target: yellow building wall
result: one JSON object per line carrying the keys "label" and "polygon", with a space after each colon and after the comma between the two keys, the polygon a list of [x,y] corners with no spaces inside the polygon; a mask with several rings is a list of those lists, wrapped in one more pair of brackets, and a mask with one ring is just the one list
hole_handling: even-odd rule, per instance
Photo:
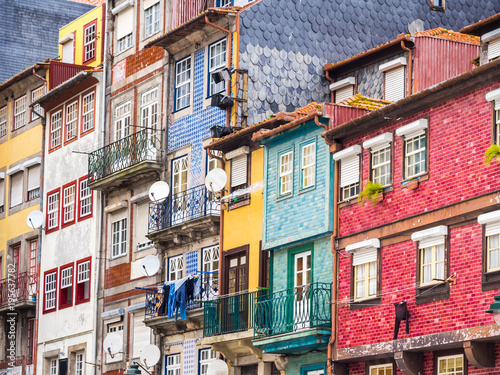
{"label": "yellow building wall", "polygon": [[[261,188],[251,192],[250,204],[230,211],[224,210],[223,233],[223,251],[231,250],[237,247],[249,244],[249,290],[253,290],[258,286],[259,280],[259,268],[260,242],[262,238],[263,198],[263,190]],[[264,155],[264,149],[260,148],[252,152],[250,164],[251,169],[250,182],[251,185],[263,181]],[[226,165],[226,172],[230,177],[230,161]],[[229,190],[229,184],[225,187]]]}
{"label": "yellow building wall", "polygon": [[[79,65],[83,65],[84,27],[92,21],[97,20],[96,35],[97,40],[96,47],[96,58],[93,62],[86,64],[90,67],[95,67],[101,64],[103,51],[102,48],[104,35],[103,24],[103,18],[105,5],[101,5],[83,15],[69,24],[63,27],[59,31],[59,39],[60,39],[74,32],[74,64]],[[62,58],[62,45],[59,43],[59,58]]]}

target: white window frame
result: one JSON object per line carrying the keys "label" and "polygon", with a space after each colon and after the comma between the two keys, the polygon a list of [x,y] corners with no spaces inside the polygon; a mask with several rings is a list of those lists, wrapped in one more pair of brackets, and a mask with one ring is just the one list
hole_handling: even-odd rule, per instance
{"label": "white window frame", "polygon": [[293,150],[286,152],[279,154],[279,197],[290,195],[293,191]]}
{"label": "white window frame", "polygon": [[47,229],[53,229],[58,227],[59,221],[59,202],[60,192],[56,191],[47,196]]}
{"label": "white window frame", "polygon": [[200,375],[208,375],[208,366],[210,362],[212,362],[218,358],[218,352],[214,351],[210,348],[203,348],[205,349],[200,349],[199,354],[199,361]]}
{"label": "white window frame", "polygon": [[75,375],[84,375],[85,371],[85,353],[83,351],[75,353]]}
{"label": "white window frame", "polygon": [[[397,135],[404,138],[404,170],[403,174],[405,180],[411,178],[419,176],[427,173],[428,155],[427,143],[428,141],[428,119],[420,119],[401,127],[396,130]],[[416,142],[420,142],[423,138],[424,146],[413,150],[411,152],[407,152],[409,143],[413,144]],[[423,161],[423,170],[418,171],[418,173],[415,172],[415,165],[422,165],[422,160],[415,161],[417,155],[421,155],[422,151],[424,156]]]}
{"label": "white window frame", "polygon": [[[191,55],[181,59],[175,63],[175,99],[174,112],[187,108],[191,105],[191,72],[192,68]],[[181,90],[184,90],[184,88],[188,88],[182,94],[180,97]]]}
{"label": "white window frame", "polygon": [[56,358],[50,358],[49,361],[49,374],[52,375],[58,375],[59,364],[59,360],[56,356]]}
{"label": "white window frame", "polygon": [[0,137],[6,136],[7,134],[7,118],[8,120],[7,111],[7,106],[2,107],[4,108],[0,108]]}
{"label": "white window frame", "polygon": [[[390,363],[385,363],[387,364],[382,364],[369,366],[369,375],[385,375],[385,374],[388,369],[391,371],[391,375],[393,371],[393,365]],[[377,372],[372,372],[375,370]],[[382,372],[379,371],[382,370]]]}
{"label": "white window frame", "polygon": [[[45,296],[44,300],[45,306],[45,310],[51,310],[56,308],[56,302],[57,280],[57,271],[56,271],[45,274],[44,292]],[[49,303],[50,300],[50,305]]]}
{"label": "white window frame", "polygon": [[73,285],[73,266],[70,266],[65,268],[61,269],[61,289],[66,288],[72,287]]}
{"label": "white window frame", "polygon": [[90,61],[96,57],[96,40],[97,26],[96,22],[91,23],[91,24],[84,28],[84,54],[83,59],[84,57],[84,62]]}
{"label": "white window frame", "polygon": [[90,281],[90,260],[86,261],[85,261],[78,264],[77,275],[77,284],[78,284]]}
{"label": "white window frame", "polygon": [[[374,183],[381,183],[384,187],[392,185],[392,152],[393,132],[387,132],[363,142],[363,148],[370,151],[371,165],[370,164],[371,172],[371,181]],[[381,162],[377,162],[376,158],[382,155],[386,158]],[[385,173],[381,172],[385,170]]]}
{"label": "white window frame", "polygon": [[[107,333],[114,333],[121,334],[123,340],[124,338],[124,323],[122,322],[118,322],[116,323],[109,323],[107,326]],[[113,355],[113,358],[111,358],[110,354],[106,352],[106,356],[105,363],[109,363],[120,362],[123,360],[123,353],[118,353]]]}
{"label": "white window frame", "polygon": [[202,249],[202,263],[203,271],[208,273],[204,274],[205,280],[208,280],[208,284],[209,290],[205,292],[204,299],[213,299],[217,297],[217,291],[219,287],[219,283],[218,272],[220,267],[219,250],[219,244],[208,247]]}
{"label": "white window frame", "polygon": [[50,135],[50,149],[53,149],[60,146],[61,144],[61,138],[62,116],[62,109],[59,110],[51,114]]}
{"label": "white window frame", "polygon": [[[464,369],[466,362],[463,354],[457,354],[459,355],[454,355],[438,357],[436,363],[437,368],[436,371],[437,375],[464,375]],[[442,372],[440,370],[440,362],[444,360],[449,361],[450,359],[454,359],[454,370],[450,371]],[[457,370],[456,367],[457,363],[457,359],[461,359],[462,361],[462,370]]]}
{"label": "white window frame", "polygon": [[82,114],[81,133],[86,133],[94,128],[94,121],[95,99],[95,92],[93,91],[83,96],[82,101]]}
{"label": "white window frame", "polygon": [[133,43],[133,33],[131,33],[117,40],[118,48],[118,53],[124,52],[126,50],[132,47]]}
{"label": "white window frame", "polygon": [[[226,38],[225,38],[213,43],[208,46],[208,60],[209,80],[207,97],[211,97],[213,95],[224,91],[225,85],[225,81],[222,81],[216,84],[213,79],[211,73],[214,71],[224,67],[227,65],[227,42]],[[223,55],[223,58],[220,57]]]}
{"label": "white window frame", "polygon": [[[42,86],[36,89],[32,90],[31,97],[31,103],[35,102],[37,100],[44,95],[45,91],[45,85]],[[38,104],[37,104],[32,108],[31,117],[31,121],[35,121],[38,117],[35,113],[35,112],[43,116],[44,116],[44,109]]]}
{"label": "white window frame", "polygon": [[26,119],[27,99],[27,95],[24,95],[14,101],[14,119],[13,130],[16,130],[26,125]]}
{"label": "white window frame", "polygon": [[168,260],[169,264],[168,265],[168,276],[169,282],[171,282],[179,280],[183,278],[184,276],[184,260],[183,255],[177,255],[179,256],[169,257]]}
{"label": "white window frame", "polygon": [[[188,180],[189,176],[188,171],[189,173],[189,163],[188,154],[183,156],[172,160],[172,196],[178,194],[187,190],[189,185],[189,181]],[[185,180],[183,180],[183,176],[185,176]]]}
{"label": "white window frame", "polygon": [[[384,78],[384,100],[392,101],[396,101],[406,97],[406,84],[407,74],[405,66],[407,65],[407,61],[405,57],[401,57],[396,59],[395,59],[383,64],[379,66],[379,71],[383,73]],[[387,75],[392,74],[398,70],[403,69],[403,82],[401,83],[402,95],[401,97],[387,98],[387,93],[388,85],[387,83],[388,79]]]}
{"label": "white window frame", "polygon": [[[354,299],[359,300],[376,297],[377,293],[377,281],[378,277],[377,266],[377,261],[371,261],[360,265],[354,266]],[[361,282],[363,286],[362,293],[357,293],[359,292],[358,285],[361,285]],[[375,283],[375,287],[374,291],[371,287],[373,282]],[[362,278],[358,277],[361,271],[363,272]],[[374,273],[371,272],[374,270]]]}
{"label": "white window frame", "polygon": [[492,103],[493,107],[494,126],[494,130],[495,134],[494,135],[495,143],[500,146],[500,89],[496,89],[486,94],[486,99],[487,101]]}
{"label": "white window frame", "polygon": [[[217,168],[221,168],[222,164],[221,161],[208,155],[207,164],[207,169],[206,174],[207,174],[212,170]],[[222,151],[216,150],[211,150],[211,154],[215,156],[220,157],[222,158],[223,154]]]}
{"label": "white window frame", "polygon": [[75,221],[75,212],[76,190],[76,184],[72,184],[63,188],[63,224],[67,224]]}
{"label": "white window frame", "polygon": [[121,218],[111,223],[112,234],[111,239],[112,237],[112,258],[113,258],[125,255],[127,252],[127,217]]}
{"label": "white window frame", "polygon": [[[446,279],[447,252],[448,250],[446,246],[446,237],[448,234],[448,227],[441,225],[442,226],[433,227],[422,231],[414,232],[411,236],[412,241],[418,242],[419,259],[418,262],[417,267],[419,267],[419,272],[420,276],[418,282],[420,286],[427,286],[443,282],[438,280],[432,280],[436,278]],[[424,263],[424,252],[429,248],[431,252],[431,261],[427,263]],[[424,281],[424,267],[430,267],[430,281]],[[442,248],[443,256],[442,260],[437,258],[438,251],[440,247]],[[442,263],[442,274],[440,276],[436,267]]]}
{"label": "white window frame", "polygon": [[115,107],[115,117],[114,126],[115,124],[114,133],[114,141],[118,141],[130,135],[131,113],[131,101],[129,100],[120,104]]}
{"label": "white window frame", "polygon": [[[314,141],[301,146],[301,178],[302,176],[301,185],[301,189],[306,189],[315,186],[315,180],[316,158],[316,142]],[[306,180],[311,182],[306,185]],[[306,156],[306,150],[310,150]]]}
{"label": "white window frame", "polygon": [[[485,262],[484,271],[485,273],[489,273],[496,272],[500,271],[500,210],[483,214],[478,216],[478,223],[485,226],[484,231],[484,235],[486,242],[485,255],[486,259],[482,261]],[[491,267],[491,254],[496,251],[497,266]],[[499,244],[495,247],[491,247],[490,243],[492,238],[496,238]]]}
{"label": "white window frame", "polygon": [[[112,9],[112,13],[115,17],[115,25],[114,34],[116,35],[117,45],[117,54],[121,53],[133,46],[133,40],[134,18],[135,14],[133,5],[135,4],[131,1],[126,1]],[[130,31],[129,32],[125,34],[126,31]]]}
{"label": "white window frame", "polygon": [[88,178],[84,178],[79,181],[79,219],[83,218],[92,214],[92,192],[88,185]]}
{"label": "white window frame", "polygon": [[338,103],[348,98],[354,94],[354,86],[356,81],[355,77],[349,77],[336,82],[335,82],[330,85],[330,90],[335,93],[335,103]]}
{"label": "white window frame", "polygon": [[166,359],[167,363],[166,368],[166,374],[164,375],[180,375],[181,371],[181,361],[180,354],[171,354],[173,355],[168,355]]}
{"label": "white window frame", "polygon": [[[360,170],[362,149],[360,145],[355,145],[338,152],[333,155],[333,159],[336,161],[340,161],[340,201],[349,200],[359,195],[360,187],[360,181],[361,175]],[[348,173],[352,168],[355,168],[353,175],[357,176],[356,178],[352,178]]]}
{"label": "white window frame", "polygon": [[[137,224],[135,227],[136,242],[137,244],[135,251],[139,251],[147,249],[153,246],[153,241],[149,240],[145,235],[147,234],[149,215],[149,202],[139,202],[135,205],[136,207],[136,216]],[[143,215],[140,215],[142,211]],[[141,229],[138,227],[141,226]]]}
{"label": "white window frame", "polygon": [[[350,255],[352,255],[352,260],[353,272],[352,276],[353,294],[354,300],[363,300],[377,297],[379,290],[378,280],[379,276],[379,271],[378,266],[379,258],[380,240],[377,238],[373,238],[346,246],[346,252]],[[373,293],[370,293],[370,281],[375,281],[375,289]],[[362,293],[358,293],[358,283],[364,283]],[[358,280],[358,275],[361,269],[364,273],[364,277]],[[373,269],[373,265],[375,271],[374,275],[369,272]]]}
{"label": "white window frame", "polygon": [[78,100],[76,100],[66,105],[66,109],[65,114],[66,114],[65,121],[65,142],[69,141],[73,139],[77,138],[78,132]]}
{"label": "white window frame", "polygon": [[158,87],[153,88],[148,90],[141,95],[141,127],[146,128],[154,129],[153,131],[157,129],[158,121]]}
{"label": "white window frame", "polygon": [[160,3],[158,2],[153,4],[144,10],[144,36],[146,39],[160,31]]}

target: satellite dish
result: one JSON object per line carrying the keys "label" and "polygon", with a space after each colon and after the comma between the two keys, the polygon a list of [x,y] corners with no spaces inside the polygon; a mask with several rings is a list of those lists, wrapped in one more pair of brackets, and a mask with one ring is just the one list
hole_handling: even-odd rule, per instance
{"label": "satellite dish", "polygon": [[229,371],[228,367],[225,361],[218,359],[213,361],[208,364],[207,373],[209,375],[228,375]]}
{"label": "satellite dish", "polygon": [[208,191],[213,192],[218,192],[224,189],[227,182],[227,174],[223,169],[219,168],[215,168],[208,173],[205,180],[205,185]]}
{"label": "satellite dish", "polygon": [[166,182],[162,181],[157,181],[150,187],[149,192],[149,197],[151,201],[156,202],[160,202],[167,198],[170,192],[170,190],[169,186]]}
{"label": "satellite dish", "polygon": [[153,255],[149,255],[147,256],[141,260],[140,265],[140,270],[141,274],[148,277],[156,275],[158,273],[160,266],[160,261],[157,256]]}
{"label": "satellite dish", "polygon": [[44,220],[44,216],[42,212],[37,210],[32,212],[28,215],[27,220],[27,222],[26,220],[28,226],[33,229],[37,229],[42,227]]}
{"label": "satellite dish", "polygon": [[122,348],[123,344],[123,340],[121,335],[115,332],[111,333],[109,333],[106,337],[103,342],[103,345],[104,351],[112,357],[116,354],[118,354]]}
{"label": "satellite dish", "polygon": [[141,350],[140,357],[140,362],[147,368],[151,367],[155,365],[159,362],[161,355],[160,350],[157,346],[153,345],[147,345]]}

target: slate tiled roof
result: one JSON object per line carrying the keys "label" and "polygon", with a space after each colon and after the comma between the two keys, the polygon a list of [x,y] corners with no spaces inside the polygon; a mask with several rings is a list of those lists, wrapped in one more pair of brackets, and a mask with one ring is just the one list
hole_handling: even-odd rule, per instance
{"label": "slate tiled roof", "polygon": [[480,45],[480,38],[477,36],[470,35],[457,32],[451,30],[447,30],[441,27],[433,29],[415,33],[411,36],[417,37],[426,36],[438,37],[438,38],[450,40],[475,44]]}
{"label": "slate tiled roof", "polygon": [[336,104],[345,105],[357,108],[369,110],[375,110],[384,107],[392,102],[380,99],[370,98],[366,96],[359,94],[355,95],[350,97]]}
{"label": "slate tiled roof", "polygon": [[76,2],[93,5],[98,6],[105,3],[107,1],[105,0],[69,0],[75,2]]}

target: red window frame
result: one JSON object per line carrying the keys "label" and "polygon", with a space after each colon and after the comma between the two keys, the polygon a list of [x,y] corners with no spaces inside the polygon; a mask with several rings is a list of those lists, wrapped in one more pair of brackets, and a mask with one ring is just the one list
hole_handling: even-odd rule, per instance
{"label": "red window frame", "polygon": [[[88,257],[77,261],[75,269],[76,270],[75,285],[75,305],[91,301],[90,300],[90,296],[91,292],[90,287],[91,287],[92,263],[91,261],[92,257]],[[89,262],[89,277],[88,281],[80,283],[78,281],[78,269],[79,265],[84,263]],[[88,295],[89,296],[85,297],[85,283],[88,283]]]}
{"label": "red window frame", "polygon": [[[80,102],[79,97],[78,97],[66,102],[66,103],[64,107],[64,145],[68,144],[78,139],[79,131],[80,108]],[[68,113],[67,111],[69,106],[71,106],[72,105],[76,103],[76,121],[75,136],[72,138],[68,138]]]}
{"label": "red window frame", "polygon": [[[96,113],[95,108],[96,110],[96,89],[95,87],[86,92],[81,95],[81,101],[80,122],[80,136],[82,136],[90,133],[95,130]],[[86,131],[83,131],[83,127],[84,121],[83,123],[84,109],[84,104],[83,100],[85,96],[90,95],[92,92],[94,95],[94,107],[93,111],[94,113],[93,118],[92,127]]]}
{"label": "red window frame", "polygon": [[[77,200],[78,190],[76,184],[76,180],[62,186],[61,192],[60,199],[62,196],[60,208],[61,207],[60,213],[61,211],[61,226],[62,228],[66,227],[75,223],[77,214],[76,210],[77,206]],[[73,219],[69,221],[65,221],[65,215],[66,211],[65,202],[65,190],[70,187],[72,186],[73,184],[74,191],[73,214]]]}
{"label": "red window frame", "polygon": [[[74,294],[73,292],[75,279],[74,274],[74,266],[72,262],[68,264],[64,265],[59,268],[59,285],[58,283],[59,291],[59,309],[62,309],[73,306]],[[62,275],[63,271],[67,269],[71,269],[71,287],[62,288],[62,284],[63,279]]]}
{"label": "red window frame", "polygon": [[[82,51],[82,57],[83,65],[86,65],[91,63],[96,60],[97,50],[97,19],[96,19],[83,26],[83,30]],[[94,54],[92,58],[86,60],[85,41],[85,33],[86,29],[90,27],[90,26],[94,25],[94,29],[95,31],[93,44],[94,46]]]}
{"label": "red window frame", "polygon": [[[57,268],[53,268],[55,269],[48,270],[44,272],[43,283],[43,314],[51,312],[56,311],[57,307],[57,281],[58,283],[57,274]],[[56,287],[54,295],[55,300],[54,303],[54,307],[50,309],[46,308],[47,297],[46,288],[46,276],[50,274],[55,274],[55,283]]]}
{"label": "red window frame", "polygon": [[78,212],[78,221],[81,221],[89,218],[93,216],[93,190],[89,188],[90,192],[90,197],[91,201],[90,208],[90,213],[85,215],[81,215],[81,203],[82,205],[81,196],[81,190],[82,192],[81,185],[82,181],[87,180],[87,188],[88,186],[88,180],[89,174],[78,179],[78,202],[77,206]]}
{"label": "red window frame", "polygon": [[36,277],[36,273],[38,245],[38,239],[35,239],[30,241],[30,257],[29,270],[30,284],[31,284],[35,283]]}
{"label": "red window frame", "polygon": [[[59,225],[60,213],[61,193],[60,188],[57,188],[47,193],[46,203],[45,207],[47,208],[46,211],[46,233],[49,233],[55,231],[59,229]],[[55,227],[49,228],[49,213],[50,215],[49,208],[49,197],[57,193],[58,193],[57,214],[58,216],[56,221],[56,225]]]}
{"label": "red window frame", "polygon": [[17,279],[19,275],[20,257],[21,249],[21,245],[19,244],[12,247],[12,257],[13,263],[12,263],[15,269],[15,271],[16,279]]}
{"label": "red window frame", "polygon": [[[64,107],[62,106],[54,110],[50,111],[49,122],[48,130],[49,134],[49,142],[48,146],[49,152],[50,153],[62,147],[64,134],[64,124],[65,118],[64,113],[65,115]],[[53,147],[52,144],[52,116],[58,112],[60,111],[61,113],[61,123],[59,131],[60,131],[60,136],[59,145]]]}

